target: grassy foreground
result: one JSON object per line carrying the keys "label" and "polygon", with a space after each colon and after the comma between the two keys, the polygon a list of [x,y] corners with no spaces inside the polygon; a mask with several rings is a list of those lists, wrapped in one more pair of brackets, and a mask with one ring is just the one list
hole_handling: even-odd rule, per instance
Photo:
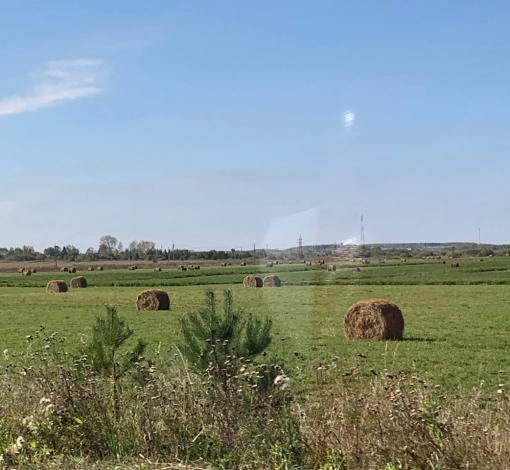
{"label": "grassy foreground", "polygon": [[[299,265],[257,267],[258,274],[277,273],[284,283],[280,289],[245,289],[241,283],[245,274],[254,273],[254,267],[208,267],[198,271],[111,271],[83,273],[89,281],[88,289],[71,289],[65,294],[45,294],[44,286],[49,279],[71,280],[68,273],[38,273],[28,278],[10,273],[0,274],[0,344],[5,355],[4,366],[28,347],[35,364],[28,367],[29,383],[23,378],[25,367],[15,368],[0,380],[0,391],[5,398],[0,406],[0,446],[7,448],[18,435],[31,436],[33,450],[9,464],[29,468],[116,468],[111,459],[119,459],[120,468],[158,468],[157,462],[173,462],[161,468],[236,468],[369,469],[392,470],[408,468],[506,468],[510,461],[510,408],[508,397],[510,370],[510,331],[509,304],[510,260],[503,258],[483,261],[459,259],[460,269],[434,262],[398,263],[374,263],[355,271],[356,264],[339,264],[335,273]],[[217,292],[230,288],[237,303],[255,314],[273,316],[273,340],[266,357],[276,358],[291,381],[290,390],[259,393],[247,382],[246,389],[198,376],[182,368],[176,347],[182,340],[178,320],[202,304],[204,292],[211,287]],[[135,331],[130,343],[141,337],[149,343],[145,356],[156,364],[158,372],[145,379],[143,387],[135,379],[126,381],[120,416],[111,411],[108,382],[93,375],[76,374],[76,366],[64,361],[59,369],[47,368],[47,362],[37,363],[47,352],[36,353],[26,338],[44,325],[48,334],[57,330],[69,354],[78,353],[82,343],[88,340],[95,317],[103,312],[105,304],[114,305]],[[342,328],[343,316],[350,305],[366,298],[384,298],[397,304],[405,314],[405,340],[401,342],[346,341]],[[171,311],[137,312],[134,305],[138,292],[149,287],[163,287],[170,295]],[[41,400],[51,401],[51,412],[41,409]]]}
{"label": "grassy foreground", "polygon": [[[200,305],[204,291],[211,287],[219,291],[227,287],[232,289],[238,303],[259,314],[269,314],[274,317],[276,339],[270,348],[290,365],[307,369],[336,355],[348,367],[360,361],[367,375],[370,369],[415,370],[427,375],[433,382],[451,389],[459,386],[469,389],[484,381],[489,392],[510,373],[510,358],[506,353],[510,345],[510,292],[506,285],[493,285],[510,280],[510,259],[498,258],[481,263],[477,260],[460,260],[460,269],[432,262],[380,264],[363,267],[361,272],[354,271],[351,265],[343,265],[334,273],[298,265],[276,266],[272,268],[258,267],[261,276],[268,272],[276,272],[284,283],[281,289],[245,289],[240,283],[245,274],[253,272],[253,267],[214,267],[185,272],[170,269],[158,274],[148,270],[132,272],[121,270],[84,273],[89,283],[89,288],[56,295],[45,294],[44,286],[48,280],[56,278],[68,281],[75,275],[64,273],[39,273],[27,278],[12,274],[0,274],[0,285],[19,286],[0,288],[0,305],[3,327],[0,331],[0,345],[10,350],[21,347],[25,337],[42,325],[65,336],[71,345],[77,345],[104,304],[115,305],[139,335],[149,342],[149,354],[173,355],[179,334],[178,318]],[[384,298],[397,304],[405,314],[405,341],[398,343],[352,342],[344,338],[342,324],[344,312],[355,302],[367,298]],[[136,312],[135,298],[142,289],[150,287],[163,287],[170,293],[171,312]],[[359,276],[355,284],[342,285],[346,277]],[[423,285],[416,285],[421,277],[425,280]],[[409,284],[394,285],[396,280]],[[485,277],[489,284],[480,284]],[[359,353],[368,356],[360,360]]]}

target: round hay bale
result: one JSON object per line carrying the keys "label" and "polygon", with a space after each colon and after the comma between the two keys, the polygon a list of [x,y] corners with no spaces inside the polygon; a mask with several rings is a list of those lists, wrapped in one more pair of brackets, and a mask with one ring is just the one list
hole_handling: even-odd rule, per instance
{"label": "round hay bale", "polygon": [[336,265],[332,264],[333,265],[329,265],[328,264],[327,269],[329,272],[333,272],[336,271],[337,267],[336,269]]}
{"label": "round hay bale", "polygon": [[47,283],[46,292],[51,293],[56,293],[67,292],[68,288],[67,285],[64,281],[60,280],[52,280]]}
{"label": "round hay bale", "polygon": [[154,268],[154,272],[161,272],[162,271],[161,267],[156,267],[158,268]]}
{"label": "round hay bale", "polygon": [[251,287],[256,288],[263,287],[263,283],[262,278],[251,275],[249,275],[245,277],[243,281],[243,285],[246,287]]}
{"label": "round hay bale", "polygon": [[194,269],[196,270],[200,270],[200,266],[198,265],[196,265]]}
{"label": "round hay bale", "polygon": [[23,269],[22,276],[31,276],[32,272],[30,269],[25,269],[24,271]]}
{"label": "round hay bale", "polygon": [[86,288],[88,284],[87,283],[86,278],[82,276],[77,276],[79,277],[72,278],[70,284],[71,287],[74,288]]}
{"label": "round hay bale", "polygon": [[76,269],[75,267],[71,267],[68,272],[71,273],[76,273]]}
{"label": "round hay bale", "polygon": [[306,266],[312,266],[312,262],[308,262],[307,261]]}
{"label": "round hay bale", "polygon": [[345,336],[349,339],[393,340],[403,340],[404,320],[401,310],[394,304],[382,299],[370,299],[360,301],[350,307],[347,312],[344,318],[344,330]]}
{"label": "round hay bale", "polygon": [[263,287],[279,287],[281,286],[281,282],[278,276],[274,275],[267,275],[263,280]]}
{"label": "round hay bale", "polygon": [[94,268],[93,267],[89,267],[88,270],[90,272],[94,271]]}
{"label": "round hay bale", "polygon": [[167,292],[160,290],[146,290],[139,294],[137,298],[136,304],[137,310],[170,310],[170,300]]}
{"label": "round hay bale", "polygon": [[62,267],[60,270],[60,272],[67,272],[70,270],[66,267]]}
{"label": "round hay bale", "polygon": [[221,263],[222,268],[223,267],[226,267],[228,265],[225,263]]}
{"label": "round hay bale", "polygon": [[361,272],[361,270],[358,266],[357,268],[353,269],[354,272]]}
{"label": "round hay bale", "polygon": [[32,274],[38,273],[36,272],[38,271],[34,268],[29,269],[31,270]]}
{"label": "round hay bale", "polygon": [[304,264],[307,262],[305,260],[301,260],[301,263]]}
{"label": "round hay bale", "polygon": [[246,266],[246,262],[241,262],[240,266],[241,265],[242,266]]}
{"label": "round hay bale", "polygon": [[268,262],[266,266],[269,267],[273,267],[273,262]]}
{"label": "round hay bale", "polygon": [[98,266],[97,269],[97,271],[104,271],[104,267],[102,266]]}
{"label": "round hay bale", "polygon": [[25,268],[22,268],[22,267],[18,269],[18,273],[22,274],[24,272]]}

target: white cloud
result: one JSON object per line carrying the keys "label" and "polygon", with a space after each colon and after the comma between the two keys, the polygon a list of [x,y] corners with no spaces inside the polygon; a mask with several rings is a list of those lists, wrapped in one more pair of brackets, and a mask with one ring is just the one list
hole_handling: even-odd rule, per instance
{"label": "white cloud", "polygon": [[9,201],[7,202],[0,202],[0,216],[1,216],[13,211],[16,207],[17,206],[17,202],[13,201]]}
{"label": "white cloud", "polygon": [[102,90],[101,83],[108,74],[101,60],[89,59],[53,61],[47,63],[44,69],[33,74],[38,82],[29,94],[23,95],[15,95],[0,99],[0,115],[9,115],[35,111],[59,101],[71,100],[96,94]]}
{"label": "white cloud", "polygon": [[343,116],[344,118],[344,127],[348,128],[354,125],[355,119],[356,116],[354,112],[350,110],[346,110],[348,111],[345,111]]}

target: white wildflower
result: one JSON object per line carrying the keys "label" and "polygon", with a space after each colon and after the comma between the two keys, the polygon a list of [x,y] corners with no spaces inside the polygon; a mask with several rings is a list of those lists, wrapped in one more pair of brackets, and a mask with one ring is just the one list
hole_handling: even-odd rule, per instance
{"label": "white wildflower", "polygon": [[16,440],[14,444],[11,446],[11,450],[13,454],[18,455],[23,451],[24,442],[25,442],[23,437],[21,436],[19,436]]}
{"label": "white wildflower", "polygon": [[273,385],[281,389],[284,389],[288,387],[290,382],[290,379],[285,375],[278,375],[274,380]]}

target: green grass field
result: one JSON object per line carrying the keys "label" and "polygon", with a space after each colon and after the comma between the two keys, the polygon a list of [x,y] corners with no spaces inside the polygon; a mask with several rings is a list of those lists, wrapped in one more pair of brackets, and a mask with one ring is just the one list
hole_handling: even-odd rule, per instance
{"label": "green grass field", "polygon": [[[328,374],[342,374],[359,363],[362,374],[371,375],[370,370],[412,370],[449,389],[478,387],[483,379],[487,393],[492,393],[498,383],[506,383],[510,368],[510,258],[494,258],[483,261],[459,259],[460,268],[451,268],[449,259],[444,266],[436,261],[380,262],[374,261],[357,272],[353,270],[357,263],[340,263],[336,272],[300,265],[265,267],[212,267],[194,271],[181,272],[174,269],[161,272],[116,270],[85,273],[90,287],[82,290],[71,290],[64,294],[46,294],[44,287],[49,279],[70,280],[74,275],[63,273],[38,273],[30,277],[22,277],[17,274],[0,274],[0,313],[2,321],[0,332],[0,347],[13,352],[24,347],[24,338],[42,325],[66,337],[69,344],[78,348],[83,334],[87,332],[96,315],[101,314],[105,303],[117,306],[120,313],[128,319],[137,336],[149,341],[148,357],[160,351],[162,358],[173,355],[179,339],[179,317],[201,304],[204,291],[210,288],[220,291],[226,288],[232,289],[238,304],[259,314],[270,314],[274,319],[275,339],[270,349],[283,359],[290,371],[300,371],[311,387],[320,377],[311,372],[313,364],[330,363],[332,356],[337,356],[336,368]],[[384,342],[346,341],[342,327],[343,315],[349,306],[359,300],[376,297],[388,299],[400,306],[405,318],[405,342]],[[137,312],[134,305],[137,294],[146,287],[162,287],[170,293],[172,309],[168,312]],[[269,272],[279,274],[283,283],[280,289],[247,289],[242,286],[243,276],[255,270],[261,275]]]}

